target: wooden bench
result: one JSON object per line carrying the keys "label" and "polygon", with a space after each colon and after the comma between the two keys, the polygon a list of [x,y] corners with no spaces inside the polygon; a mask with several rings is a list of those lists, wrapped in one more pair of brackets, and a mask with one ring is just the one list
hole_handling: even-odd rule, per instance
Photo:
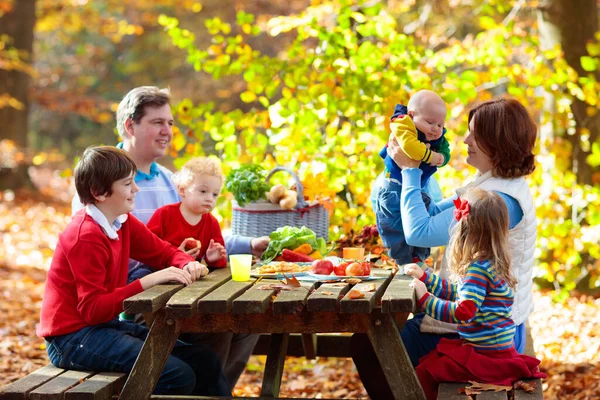
{"label": "wooden bench", "polygon": [[122,373],[99,373],[59,369],[51,365],[47,365],[16,381],[0,389],[0,399],[5,400],[43,400],[64,399],[68,400],[91,399],[98,400],[111,399],[113,395],[119,393],[125,383],[126,375]]}
{"label": "wooden bench", "polygon": [[[543,398],[542,379],[532,379],[530,380],[523,380],[523,382],[533,387],[535,391],[528,393],[521,389],[514,388],[510,391],[494,392],[484,392],[475,396],[475,400],[538,400]],[[461,394],[466,385],[463,383],[442,383],[439,388],[438,395],[438,400],[463,400],[467,398],[465,394]],[[535,353],[533,345],[533,340],[528,322],[526,324],[526,344],[525,354],[535,357]]]}

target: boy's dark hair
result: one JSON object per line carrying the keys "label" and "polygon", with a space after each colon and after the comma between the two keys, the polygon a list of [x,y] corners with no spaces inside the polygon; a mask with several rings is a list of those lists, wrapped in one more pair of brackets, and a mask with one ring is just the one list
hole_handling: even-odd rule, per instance
{"label": "boy's dark hair", "polygon": [[499,99],[485,102],[477,106],[470,111],[468,119],[469,123],[473,120],[474,130],[473,135],[478,146],[490,159],[492,163],[492,174],[497,177],[509,179],[530,175],[535,170],[535,162],[533,152],[537,135],[537,127],[525,107],[515,99]]}
{"label": "boy's dark hair", "polygon": [[111,146],[98,146],[96,147],[90,147],[85,150],[74,171],[74,180],[77,193],[83,205],[92,204],[96,202],[94,195],[112,195],[112,186],[114,182],[127,177],[137,172],[137,168],[134,161],[127,151]]}

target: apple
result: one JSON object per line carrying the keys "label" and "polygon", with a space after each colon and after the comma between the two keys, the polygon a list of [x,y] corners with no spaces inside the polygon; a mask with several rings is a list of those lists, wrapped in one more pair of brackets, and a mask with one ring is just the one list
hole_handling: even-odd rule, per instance
{"label": "apple", "polygon": [[364,277],[365,276],[369,276],[371,273],[371,263],[367,261],[362,262],[362,264],[365,269]]}
{"label": "apple", "polygon": [[334,271],[335,275],[340,276],[345,276],[346,274],[346,267],[352,262],[343,262],[339,264],[334,266]]}
{"label": "apple", "polygon": [[194,249],[198,247],[201,247],[201,243],[200,241],[193,238],[187,238],[186,241],[185,245],[185,249],[188,250]]}
{"label": "apple", "polygon": [[366,269],[363,265],[362,263],[357,262],[353,262],[347,266],[346,269],[346,275],[351,276],[362,276],[367,275],[366,273]]}
{"label": "apple", "polygon": [[329,275],[333,272],[334,268],[333,264],[331,261],[323,259],[319,259],[321,260],[317,260],[313,261],[312,266],[312,270],[315,274],[324,275]]}

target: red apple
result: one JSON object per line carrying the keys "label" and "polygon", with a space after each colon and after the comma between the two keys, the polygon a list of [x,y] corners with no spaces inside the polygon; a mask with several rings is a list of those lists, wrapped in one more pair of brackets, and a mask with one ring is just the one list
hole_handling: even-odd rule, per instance
{"label": "red apple", "polygon": [[334,271],[335,275],[340,276],[345,276],[346,274],[346,267],[352,262],[343,262],[335,266],[334,267]]}
{"label": "red apple", "polygon": [[313,273],[321,275],[329,275],[333,272],[334,268],[332,261],[321,259],[313,261],[312,265],[312,269]]}
{"label": "red apple", "polygon": [[364,276],[366,271],[365,267],[361,263],[357,262],[353,262],[347,266],[346,269],[346,275],[351,276]]}
{"label": "red apple", "polygon": [[371,273],[371,263],[367,261],[365,261],[361,263],[365,269],[365,273],[364,274],[365,276],[369,276]]}
{"label": "red apple", "polygon": [[193,238],[187,238],[186,241],[185,246],[185,250],[189,250],[194,249],[201,246],[201,242],[200,241]]}

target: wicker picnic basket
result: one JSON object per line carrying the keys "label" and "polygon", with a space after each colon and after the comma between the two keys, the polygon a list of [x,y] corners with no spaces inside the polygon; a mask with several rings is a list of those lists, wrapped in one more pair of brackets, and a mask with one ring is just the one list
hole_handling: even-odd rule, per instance
{"label": "wicker picnic basket", "polygon": [[315,232],[317,236],[328,240],[329,218],[327,210],[320,204],[308,205],[304,199],[303,187],[297,174],[285,167],[275,167],[266,178],[267,183],[276,172],[283,171],[288,172],[292,177],[295,183],[298,196],[297,206],[289,210],[283,209],[279,205],[264,201],[248,203],[243,207],[239,206],[235,200],[233,201],[232,222],[232,234],[255,237],[260,236],[267,236],[278,228],[285,226],[301,227],[306,226]]}

